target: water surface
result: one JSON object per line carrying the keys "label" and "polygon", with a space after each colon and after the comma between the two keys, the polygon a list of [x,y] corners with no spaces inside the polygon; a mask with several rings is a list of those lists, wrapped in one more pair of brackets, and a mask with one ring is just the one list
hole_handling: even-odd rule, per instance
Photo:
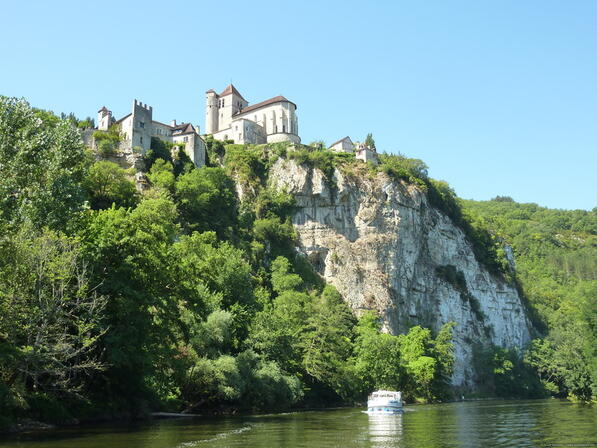
{"label": "water surface", "polygon": [[22,434],[0,440],[0,447],[42,448],[165,448],[222,447],[264,448],[279,447],[347,447],[397,447],[406,448],[441,447],[537,447],[564,446],[597,446],[597,408],[573,404],[557,400],[535,400],[531,401],[484,401],[412,406],[407,406],[404,414],[392,416],[369,416],[358,409],[345,409],[295,413],[214,418],[164,420],[132,426],[100,426],[63,429],[46,432]]}

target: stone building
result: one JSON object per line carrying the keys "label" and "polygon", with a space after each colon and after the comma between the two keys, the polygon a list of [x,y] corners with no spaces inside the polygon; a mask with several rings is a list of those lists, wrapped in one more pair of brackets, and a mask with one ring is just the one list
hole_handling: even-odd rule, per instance
{"label": "stone building", "polygon": [[364,143],[353,143],[349,136],[339,140],[331,145],[330,148],[332,150],[338,152],[354,153],[357,160],[361,160],[365,162],[371,162],[375,164],[379,162],[377,153],[375,149],[365,145]]}
{"label": "stone building", "polygon": [[362,143],[358,143],[360,144],[355,145],[355,156],[357,160],[361,160],[365,162],[371,162],[376,165],[379,163],[378,157],[375,148],[372,148]]}
{"label": "stone building", "polygon": [[104,106],[98,112],[98,130],[107,131],[113,124],[117,125],[123,139],[119,146],[122,151],[130,152],[135,148],[140,148],[142,155],[150,149],[152,136],[163,141],[182,145],[189,158],[199,167],[205,166],[205,145],[199,134],[199,128],[189,123],[177,124],[175,119],[169,125],[153,120],[153,111],[152,107],[135,100],[131,112],[118,120],[114,119],[111,112]]}
{"label": "stone building", "polygon": [[290,141],[296,143],[301,143],[298,134],[298,119],[296,113],[296,104],[281,96],[274,97],[251,106],[231,83],[227,88],[218,95],[212,88],[206,92],[206,133],[211,134],[218,140],[232,140],[236,143],[260,144],[277,142]]}
{"label": "stone building", "polygon": [[334,143],[330,146],[330,149],[337,152],[345,152],[350,153],[354,152],[354,144],[350,138],[350,137],[347,136],[342,139],[341,139]]}

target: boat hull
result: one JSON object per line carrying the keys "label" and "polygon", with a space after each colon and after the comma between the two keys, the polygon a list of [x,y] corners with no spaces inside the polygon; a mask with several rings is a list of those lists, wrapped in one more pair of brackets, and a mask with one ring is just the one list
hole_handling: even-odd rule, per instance
{"label": "boat hull", "polygon": [[367,409],[367,411],[362,411],[370,415],[392,415],[399,414],[404,412],[402,408],[400,407],[372,407]]}

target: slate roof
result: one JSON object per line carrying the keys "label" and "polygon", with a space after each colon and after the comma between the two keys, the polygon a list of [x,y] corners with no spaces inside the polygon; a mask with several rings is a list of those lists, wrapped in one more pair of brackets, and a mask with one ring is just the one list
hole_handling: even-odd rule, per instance
{"label": "slate roof", "polygon": [[116,123],[120,123],[121,122],[133,114],[131,113],[128,114],[116,121]]}
{"label": "slate roof", "polygon": [[235,94],[245,101],[246,101],[242,95],[240,93],[233,85],[234,84],[230,84],[219,94],[219,98],[220,97],[226,96],[231,94]]}
{"label": "slate roof", "polygon": [[194,127],[191,123],[182,123],[176,126],[172,127],[171,126],[173,135],[181,135],[185,134],[196,133],[196,131]]}
{"label": "slate roof", "polygon": [[349,136],[347,136],[331,144],[330,147],[332,147],[337,144],[347,139],[352,143],[352,141]]}
{"label": "slate roof", "polygon": [[296,107],[296,104],[290,101],[283,96],[277,96],[267,100],[257,103],[239,111],[233,116],[238,116],[258,109],[278,102],[288,102],[292,104]]}

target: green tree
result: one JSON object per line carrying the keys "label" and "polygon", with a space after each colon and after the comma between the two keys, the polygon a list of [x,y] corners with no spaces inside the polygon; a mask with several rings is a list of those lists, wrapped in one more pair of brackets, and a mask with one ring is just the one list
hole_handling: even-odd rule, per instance
{"label": "green tree", "polygon": [[273,261],[271,268],[271,277],[272,289],[277,293],[281,293],[285,291],[297,291],[302,289],[303,281],[299,275],[292,272],[292,266],[287,258],[280,256]]}
{"label": "green tree", "polygon": [[90,168],[84,181],[84,185],[88,193],[92,208],[96,210],[110,208],[113,204],[117,207],[131,207],[137,204],[138,196],[134,182],[128,179],[126,171],[116,164],[108,161],[100,161],[93,164]]}
{"label": "green tree", "polygon": [[376,149],[375,142],[375,141],[372,134],[370,133],[368,133],[365,140],[365,146],[375,150]]}
{"label": "green tree", "polygon": [[175,175],[174,175],[172,163],[166,161],[158,158],[153,164],[147,175],[147,177],[153,186],[167,193],[174,193],[175,183]]}
{"label": "green tree", "polygon": [[377,389],[402,390],[406,382],[406,372],[401,361],[400,344],[398,337],[387,334],[380,333],[380,325],[377,315],[371,311],[361,317],[355,329],[356,337],[354,351],[354,358],[351,360],[357,384],[357,395],[362,399],[370,392]]}
{"label": "green tree", "polygon": [[352,392],[346,361],[350,356],[352,351],[352,331],[355,321],[350,309],[333,286],[326,286],[321,295],[313,300],[310,307],[306,324],[301,336],[301,342],[303,353],[303,368],[307,374],[328,386],[344,399],[349,398]]}
{"label": "green tree", "polygon": [[[37,235],[25,229],[9,239],[3,239],[0,244],[0,413],[7,415],[32,405],[36,413],[34,400],[48,396],[48,400],[65,403],[85,393],[88,376],[105,368],[97,352],[99,338],[105,334],[102,323],[105,298],[97,293],[95,286],[89,282],[89,274],[76,239],[47,230]],[[65,412],[60,405],[56,405],[57,415],[39,415],[43,419],[59,420]]]}
{"label": "green tree", "polygon": [[108,298],[105,323],[109,330],[101,340],[105,349],[105,363],[109,366],[103,376],[103,383],[96,383],[96,387],[101,387],[105,395],[110,398],[127,397],[130,407],[140,406],[150,395],[149,384],[154,383],[156,388],[163,387],[169,382],[168,367],[173,356],[172,352],[173,334],[178,317],[177,302],[169,299],[171,294],[169,268],[175,263],[170,257],[169,248],[179,232],[176,222],[177,214],[173,203],[165,199],[149,199],[142,202],[133,210],[111,208],[94,213],[82,236],[84,252],[92,270],[94,282],[99,285],[98,291]]}
{"label": "green tree", "polygon": [[56,229],[64,229],[74,221],[73,215],[81,210],[85,199],[85,193],[81,183],[86,173],[87,160],[80,134],[68,122],[60,120],[47,112],[32,109],[24,100],[0,96],[0,220],[16,225],[26,222],[32,222],[36,227],[49,226]]}
{"label": "green tree", "polygon": [[249,344],[259,353],[264,354],[267,359],[275,361],[287,372],[297,373],[301,371],[302,351],[299,341],[307,327],[308,309],[312,302],[312,297],[308,294],[300,291],[304,282],[292,271],[289,261],[283,257],[278,257],[271,266],[272,273],[271,275],[273,288],[278,294],[272,302],[267,304],[261,312],[257,313],[252,323]]}
{"label": "green tree", "polygon": [[203,167],[182,175],[177,179],[175,187],[176,191],[176,197],[184,224],[191,230],[205,231],[214,230],[220,238],[229,236],[237,221],[237,211],[234,184],[221,168]]}
{"label": "green tree", "polygon": [[254,300],[250,265],[245,259],[242,251],[225,242],[218,241],[215,232],[209,232],[201,233],[195,232],[189,236],[183,236],[173,245],[173,257],[178,261],[179,265],[188,281],[202,283],[211,291],[217,292],[221,298],[221,302],[217,304],[225,309],[229,309],[235,304],[239,303],[244,305],[251,306]]}
{"label": "green tree", "polygon": [[597,293],[597,238],[597,212],[581,210],[550,210],[534,204],[522,204],[499,197],[485,202],[463,201],[466,214],[490,229],[495,238],[510,245],[516,258],[516,281],[536,330],[538,338],[527,353],[503,355],[514,366],[499,375],[495,383],[511,396],[517,394],[542,394],[540,388],[532,381],[529,366],[534,369],[544,388],[554,395],[584,401],[594,400],[597,395],[597,366],[596,331],[597,311],[594,299]]}

